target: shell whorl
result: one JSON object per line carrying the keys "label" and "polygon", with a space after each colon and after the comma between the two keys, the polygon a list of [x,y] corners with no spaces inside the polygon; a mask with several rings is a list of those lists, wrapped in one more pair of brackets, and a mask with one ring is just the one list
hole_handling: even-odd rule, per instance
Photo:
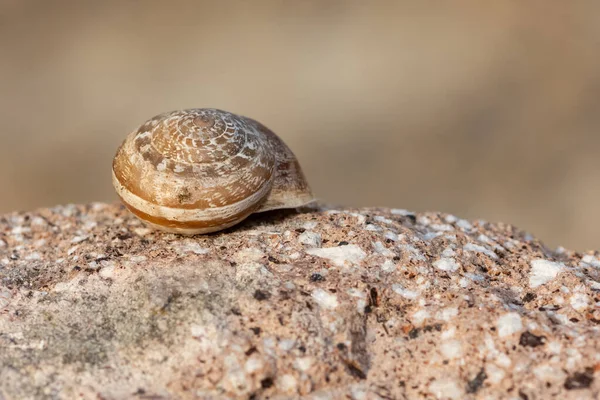
{"label": "shell whorl", "polygon": [[247,139],[253,140],[252,134],[248,137],[245,133],[246,126],[242,126],[241,120],[228,113],[218,112],[214,110],[196,110],[187,112],[180,111],[171,113],[167,117],[162,119],[149,131],[150,135],[152,148],[169,160],[184,164],[190,164],[224,162],[234,154],[238,153],[244,147]]}
{"label": "shell whorl", "polygon": [[[239,222],[253,212],[305,204],[312,196],[293,154],[277,136],[254,120],[216,109],[191,109],[162,114],[149,120],[128,136],[118,151],[113,164],[113,182],[121,199],[133,213],[145,221],[159,228],[184,233],[203,233],[221,229]],[[271,192],[274,197],[268,202]],[[290,179],[290,170],[294,176]]]}

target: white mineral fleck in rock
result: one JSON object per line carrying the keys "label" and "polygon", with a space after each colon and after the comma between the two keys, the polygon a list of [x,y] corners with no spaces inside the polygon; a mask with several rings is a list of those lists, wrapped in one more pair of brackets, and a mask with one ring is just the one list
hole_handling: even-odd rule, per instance
{"label": "white mineral fleck in rock", "polygon": [[451,339],[453,340],[448,340],[443,342],[440,346],[440,350],[444,357],[451,360],[458,358],[462,356],[462,346],[460,341],[455,339]]}
{"label": "white mineral fleck in rock", "polygon": [[276,345],[276,341],[275,338],[271,337],[267,337],[263,339],[263,345],[265,348],[266,349],[270,351],[273,350]]}
{"label": "white mineral fleck in rock", "polygon": [[523,328],[522,320],[519,314],[515,312],[511,312],[503,315],[497,320],[497,326],[498,336],[502,338],[512,335],[521,331]]}
{"label": "white mineral fleck in rock", "polygon": [[473,228],[472,224],[468,221],[463,219],[460,219],[456,224],[457,226],[463,230],[468,231],[472,230]]}
{"label": "white mineral fleck in rock", "polygon": [[396,269],[396,266],[393,261],[388,259],[389,260],[384,261],[384,262],[381,266],[382,271],[387,273],[392,272]]}
{"label": "white mineral fleck in rock", "polygon": [[281,376],[280,376],[277,381],[277,385],[279,388],[281,390],[289,393],[296,392],[297,386],[297,381],[295,377],[293,375],[289,374],[285,374]]}
{"label": "white mineral fleck in rock", "polygon": [[378,254],[382,254],[382,255],[387,257],[391,257],[395,256],[395,253],[387,248],[382,242],[378,241],[374,243],[373,244],[374,249]]}
{"label": "white mineral fleck in rock", "polygon": [[439,232],[446,232],[453,231],[454,229],[451,225],[445,224],[431,224],[430,227],[432,229]]}
{"label": "white mineral fleck in rock", "polygon": [[322,289],[315,289],[312,294],[313,299],[323,308],[328,309],[335,309],[338,305],[337,296],[326,291]]}
{"label": "white mineral fleck in rock", "polygon": [[439,311],[436,315],[436,319],[445,321],[449,321],[458,315],[458,308],[456,307],[448,307]]}
{"label": "white mineral fleck in rock", "polygon": [[190,327],[190,332],[193,338],[205,336],[206,332],[205,326],[197,324],[192,324]]}
{"label": "white mineral fleck in rock", "polygon": [[299,242],[305,245],[312,247],[320,247],[322,243],[322,239],[320,234],[312,231],[304,231],[298,238]]}
{"label": "white mineral fleck in rock", "polygon": [[419,293],[415,291],[404,288],[402,285],[398,284],[393,284],[392,286],[392,290],[396,293],[405,298],[411,300],[416,299],[419,295]]}
{"label": "white mineral fleck in rock", "polygon": [[247,262],[257,262],[261,260],[265,256],[263,252],[257,248],[244,248],[236,253],[234,256],[235,260],[240,263]]}
{"label": "white mineral fleck in rock", "polygon": [[596,268],[600,268],[600,260],[594,256],[592,255],[586,255],[581,259],[582,263],[592,266]]}
{"label": "white mineral fleck in rock", "polygon": [[76,236],[72,238],[71,243],[73,244],[77,244],[83,242],[89,238],[89,236]]}
{"label": "white mineral fleck in rock", "polygon": [[100,267],[98,263],[99,262],[93,261],[87,264],[89,269],[92,270],[99,270]]}
{"label": "white mineral fleck in rock", "polygon": [[433,266],[438,269],[443,271],[452,272],[456,271],[460,266],[458,262],[455,259],[447,257],[442,257],[437,261],[433,263]]}
{"label": "white mineral fleck in rock", "polygon": [[486,382],[488,382],[491,384],[497,384],[501,382],[504,378],[506,374],[505,371],[496,365],[492,363],[488,363],[487,365],[486,363],[485,371],[488,378],[487,378]]}
{"label": "white mineral fleck in rock", "polygon": [[549,282],[555,278],[565,268],[564,264],[542,259],[536,259],[531,262],[531,269],[529,279],[529,287],[535,288]]}
{"label": "white mineral fleck in rock", "polygon": [[278,345],[279,349],[285,352],[289,351],[295,347],[296,341],[291,339],[284,339],[280,341]]}
{"label": "white mineral fleck in rock", "polygon": [[292,265],[288,264],[276,264],[273,268],[279,271],[284,272],[288,272],[292,270],[293,269]]}
{"label": "white mineral fleck in rock", "polygon": [[129,259],[129,261],[136,263],[141,263],[147,261],[147,257],[142,255],[138,255],[136,256],[131,256]]}
{"label": "white mineral fleck in rock", "polygon": [[366,298],[366,294],[365,291],[354,288],[350,288],[346,291],[350,296],[354,297],[361,298]]}
{"label": "white mineral fleck in rock", "polygon": [[563,382],[566,378],[566,374],[560,369],[547,364],[540,364],[533,368],[533,373],[537,379],[547,382],[554,382],[558,381]]}
{"label": "white mineral fleck in rock", "polygon": [[37,226],[46,226],[47,224],[47,223],[43,218],[39,217],[34,217],[32,220],[32,225]]}
{"label": "white mineral fleck in rock", "polygon": [[430,383],[429,388],[429,392],[434,396],[439,399],[462,399],[464,396],[464,392],[462,387],[454,380],[450,378],[441,378],[437,379]]}
{"label": "white mineral fleck in rock", "polygon": [[264,367],[264,362],[256,353],[251,355],[248,359],[245,364],[244,369],[248,374],[251,374],[257,371],[258,371]]}
{"label": "white mineral fleck in rock", "polygon": [[91,205],[92,210],[95,212],[101,212],[107,208],[108,206],[107,204],[98,202],[93,202]]}
{"label": "white mineral fleck in rock", "polygon": [[409,254],[409,258],[410,260],[421,261],[425,261],[425,256],[415,247],[411,245],[407,244],[399,244],[398,247],[401,251],[408,252]]}
{"label": "white mineral fleck in rock", "polygon": [[459,218],[453,215],[448,215],[444,217],[445,222],[446,222],[450,224],[457,222],[458,219]]}
{"label": "white mineral fleck in rock", "polygon": [[316,221],[307,221],[301,226],[306,230],[311,230],[317,227],[318,226],[318,222]]}
{"label": "white mineral fleck in rock", "polygon": [[555,253],[560,254],[565,254],[568,250],[562,246],[558,246],[555,251]]}
{"label": "white mineral fleck in rock", "polygon": [[429,312],[423,309],[420,310],[415,312],[412,317],[412,321],[414,325],[421,325],[426,319],[430,317],[430,316]]}
{"label": "white mineral fleck in rock", "polygon": [[42,258],[39,252],[33,252],[25,256],[25,260],[30,261],[40,261]]}
{"label": "white mineral fleck in rock", "polygon": [[409,211],[404,209],[391,209],[390,211],[392,215],[410,216],[415,216],[415,213]]}
{"label": "white mineral fleck in rock", "polygon": [[456,327],[452,326],[449,327],[440,333],[442,334],[440,335],[441,339],[446,340],[454,337],[456,333]]}
{"label": "white mineral fleck in rock", "polygon": [[422,276],[418,276],[415,281],[418,285],[418,291],[421,292],[427,291],[432,286],[432,282],[428,280],[424,277]]}
{"label": "white mineral fleck in rock", "polygon": [[298,357],[294,362],[294,364],[295,368],[303,372],[304,372],[308,371],[313,364],[313,358],[309,357]]}
{"label": "white mineral fleck in rock", "polygon": [[417,218],[417,223],[424,226],[427,226],[431,224],[431,219],[428,217],[424,215],[419,215]]}
{"label": "white mineral fleck in rock", "polygon": [[568,356],[565,364],[565,368],[568,370],[572,370],[576,368],[581,363],[582,355],[577,349],[568,348],[570,349],[566,349],[567,356]]}
{"label": "white mineral fleck in rock", "polygon": [[453,257],[457,254],[456,253],[452,247],[448,246],[449,247],[446,247],[442,253],[442,256],[447,258],[449,257]]}
{"label": "white mineral fleck in rock", "polygon": [[286,283],[285,281],[284,287],[289,290],[293,290],[297,287],[296,286],[293,282],[289,281],[287,281]]}
{"label": "white mineral fleck in rock", "polygon": [[384,234],[384,238],[394,241],[397,241],[398,239],[398,235],[395,233],[390,231],[386,231]]}
{"label": "white mineral fleck in rock", "polygon": [[559,313],[555,313],[550,311],[546,311],[547,315],[556,321],[557,321],[561,324],[566,325],[570,323],[569,317],[566,315]]}
{"label": "white mineral fleck in rock", "polygon": [[27,227],[19,226],[14,226],[16,227],[12,228],[11,233],[13,235],[24,235],[22,234],[27,233],[31,232],[31,229]]}
{"label": "white mineral fleck in rock", "polygon": [[306,249],[307,254],[331,260],[336,266],[343,266],[347,263],[357,264],[365,258],[366,254],[359,246],[350,243],[350,245],[326,248]]}
{"label": "white mineral fleck in rock", "polygon": [[366,300],[362,299],[358,299],[356,305],[356,309],[359,314],[364,314],[365,306],[366,308],[367,304]]}
{"label": "white mineral fleck in rock", "polygon": [[387,224],[394,224],[394,221],[391,220],[387,218],[380,216],[375,216],[374,219],[375,221],[380,222]]}
{"label": "white mineral fleck in rock", "polygon": [[356,218],[357,220],[358,225],[363,224],[366,222],[366,216],[359,213],[346,213]]}
{"label": "white mineral fleck in rock", "polygon": [[100,269],[99,274],[101,278],[108,279],[112,279],[114,276],[115,265],[107,265],[107,266]]}
{"label": "white mineral fleck in rock", "polygon": [[352,400],[368,400],[368,394],[369,392],[368,387],[366,387],[362,385],[352,385],[350,394]]}
{"label": "white mineral fleck in rock", "polygon": [[464,273],[464,276],[469,279],[476,282],[482,282],[486,280],[486,277],[478,274],[470,273]]}
{"label": "white mineral fleck in rock", "polygon": [[198,243],[192,240],[184,240],[178,247],[178,251],[183,254],[188,253],[193,253],[199,255],[207,254],[211,251],[207,248],[204,248]]}
{"label": "white mineral fleck in rock", "polygon": [[481,234],[477,236],[477,240],[484,243],[489,244],[493,243],[492,242],[492,241],[488,236],[484,234]]}
{"label": "white mineral fleck in rock", "polygon": [[0,286],[0,310],[8,305],[10,300],[12,297],[11,291],[8,289],[2,286]]}
{"label": "white mineral fleck in rock", "polygon": [[441,232],[437,232],[433,231],[422,235],[422,239],[425,241],[430,241],[440,236],[442,236],[442,234]]}
{"label": "white mineral fleck in rock", "polygon": [[595,268],[600,268],[600,259],[599,259],[595,257],[590,254],[586,254],[581,260],[580,266],[582,267],[591,266]]}
{"label": "white mineral fleck in rock", "polygon": [[495,361],[498,366],[508,369],[512,364],[512,360],[504,353],[497,353]]}
{"label": "white mineral fleck in rock", "polygon": [[462,247],[464,251],[476,252],[484,254],[488,256],[493,259],[497,259],[498,257],[494,252],[490,250],[483,246],[472,243],[467,244]]}
{"label": "white mineral fleck in rock", "polygon": [[575,294],[571,296],[570,301],[571,306],[576,310],[579,311],[584,311],[589,306],[590,302],[590,297],[583,293],[575,293]]}
{"label": "white mineral fleck in rock", "polygon": [[151,229],[144,227],[138,227],[140,228],[136,228],[133,230],[135,234],[142,237],[147,235],[153,232]]}
{"label": "white mineral fleck in rock", "polygon": [[224,355],[224,362],[223,362],[226,372],[224,375],[224,379],[231,387],[240,388],[245,388],[248,384],[244,371],[241,367],[238,357],[234,354]]}
{"label": "white mineral fleck in rock", "polygon": [[247,263],[241,263],[236,266],[235,275],[235,279],[239,284],[246,285],[258,279],[261,275],[265,275],[265,272],[269,273],[267,269],[266,272],[262,264],[255,262],[249,262]]}

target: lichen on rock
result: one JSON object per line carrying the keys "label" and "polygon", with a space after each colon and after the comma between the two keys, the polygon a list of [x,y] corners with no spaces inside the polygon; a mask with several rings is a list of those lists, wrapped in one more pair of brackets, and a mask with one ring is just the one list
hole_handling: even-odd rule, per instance
{"label": "lichen on rock", "polygon": [[585,254],[546,248],[541,242],[509,225],[463,220],[450,215],[383,209],[317,208],[259,214],[224,232],[190,238],[148,230],[119,205],[91,204],[0,216],[0,399],[141,398],[229,399],[348,398],[353,399],[454,398],[596,398],[600,391],[600,256],[596,251]]}

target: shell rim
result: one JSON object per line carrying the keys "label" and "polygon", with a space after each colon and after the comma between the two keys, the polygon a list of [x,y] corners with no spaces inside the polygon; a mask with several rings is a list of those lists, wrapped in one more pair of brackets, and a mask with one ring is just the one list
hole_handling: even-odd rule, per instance
{"label": "shell rim", "polygon": [[158,205],[142,198],[129,190],[118,180],[113,168],[112,173],[113,185],[118,195],[124,203],[148,215],[155,216],[179,223],[185,224],[185,223],[209,221],[217,219],[225,219],[237,215],[243,215],[246,210],[266,199],[271,189],[273,176],[268,180],[264,182],[260,189],[240,201],[220,207],[194,209],[176,208]]}

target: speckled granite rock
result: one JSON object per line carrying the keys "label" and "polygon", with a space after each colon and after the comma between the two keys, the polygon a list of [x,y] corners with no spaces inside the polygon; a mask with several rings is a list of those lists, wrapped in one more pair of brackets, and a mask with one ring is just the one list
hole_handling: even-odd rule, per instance
{"label": "speckled granite rock", "polygon": [[285,211],[259,215],[223,233],[191,238],[151,232],[117,205],[96,204],[87,206],[69,206],[0,217],[0,399],[75,398],[100,399],[228,399],[285,399],[303,397],[315,399],[413,399],[417,398],[556,399],[598,398],[600,391],[600,263],[599,253],[577,254],[564,249],[548,250],[538,241],[508,225],[466,221],[444,214],[412,214],[401,210],[361,209]]}

